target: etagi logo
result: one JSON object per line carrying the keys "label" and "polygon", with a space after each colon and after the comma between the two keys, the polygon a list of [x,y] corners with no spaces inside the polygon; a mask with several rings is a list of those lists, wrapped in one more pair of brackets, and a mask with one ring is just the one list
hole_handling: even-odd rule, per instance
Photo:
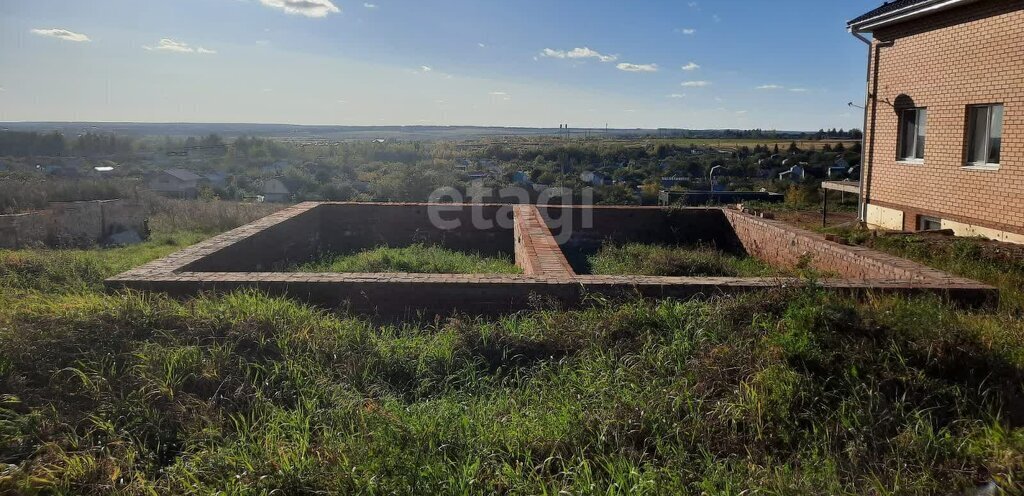
{"label": "etagi logo", "polygon": [[[539,208],[548,205],[558,207],[575,206],[584,208],[555,208],[546,210],[549,215],[544,219],[559,244],[567,242],[576,228],[588,229],[593,227],[593,189],[588,187],[580,190],[580,202],[573,203],[574,191],[568,188],[546,188],[536,193],[536,202],[532,201],[531,191],[518,186],[508,186],[497,190],[483,187],[481,182],[473,182],[464,196],[458,189],[450,187],[439,188],[433,191],[429,197],[428,217],[432,225],[441,230],[452,230],[464,227],[466,207],[469,208],[469,223],[474,229],[489,230],[497,226],[504,229],[514,229],[513,207],[517,204],[528,204],[535,203]],[[490,208],[486,208],[483,202],[484,198],[500,198],[503,204],[490,218],[486,215]]]}

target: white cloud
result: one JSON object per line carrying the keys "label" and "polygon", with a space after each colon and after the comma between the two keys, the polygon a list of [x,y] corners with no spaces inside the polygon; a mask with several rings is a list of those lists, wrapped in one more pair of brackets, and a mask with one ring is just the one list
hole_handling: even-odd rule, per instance
{"label": "white cloud", "polygon": [[433,71],[432,67],[424,65],[423,65],[419,67],[422,72],[429,72]]}
{"label": "white cloud", "polygon": [[377,5],[373,3],[363,3],[364,8],[371,9],[376,9],[377,7]]}
{"label": "white cloud", "polygon": [[322,18],[332,13],[340,13],[341,9],[334,4],[331,0],[260,0],[262,4],[266,6],[280,9],[289,14],[303,15],[309,17],[318,18]]}
{"label": "white cloud", "polygon": [[761,90],[776,90],[785,89],[781,86],[776,84],[767,84],[756,87],[756,89]]}
{"label": "white cloud", "polygon": [[666,96],[667,98],[678,99],[683,98],[687,95],[678,93],[674,93]]}
{"label": "white cloud", "polygon": [[807,92],[808,90],[804,88],[790,88],[789,91],[792,92],[800,93]]}
{"label": "white cloud", "polygon": [[687,35],[693,35],[696,33],[696,29],[692,28],[677,28],[675,31],[682,34]]}
{"label": "white cloud", "polygon": [[66,41],[79,42],[90,42],[91,40],[87,35],[70,31],[65,29],[53,28],[48,29],[32,29],[31,31],[33,34],[61,39]]}
{"label": "white cloud", "polygon": [[719,15],[717,14],[713,14],[712,17],[713,21],[717,23],[722,21]]}
{"label": "white cloud", "polygon": [[203,47],[197,47],[193,48],[186,43],[165,38],[160,40],[156,46],[143,46],[144,49],[152,51],[166,51],[180,53],[216,54],[216,50],[207,49]]}
{"label": "white cloud", "polygon": [[690,62],[680,68],[683,70],[686,71],[691,71],[699,69],[701,66],[693,62]]}
{"label": "white cloud", "polygon": [[686,81],[681,83],[681,87],[704,87],[712,85],[709,81],[697,80],[695,81]]}
{"label": "white cloud", "polygon": [[493,91],[488,93],[490,94],[488,95],[497,96],[505,96],[509,95],[505,92],[503,91]]}
{"label": "white cloud", "polygon": [[696,1],[692,1],[688,3],[688,6],[691,8],[697,8],[699,4]]}
{"label": "white cloud", "polygon": [[480,48],[486,48],[486,44],[485,44],[481,42],[477,43],[477,45]]}
{"label": "white cloud", "polygon": [[737,113],[735,114],[740,115],[744,115],[748,113],[748,111],[746,110],[740,110],[735,112]]}
{"label": "white cloud", "polygon": [[603,62],[611,62],[617,60],[617,55],[606,55],[586,47],[577,48],[568,51],[558,50],[547,48],[543,49],[539,56],[563,59],[569,58],[572,59],[591,58],[595,58]]}
{"label": "white cloud", "polygon": [[636,64],[628,63],[622,62],[624,63],[619,63],[616,67],[617,69],[628,72],[656,72],[658,68],[657,64]]}

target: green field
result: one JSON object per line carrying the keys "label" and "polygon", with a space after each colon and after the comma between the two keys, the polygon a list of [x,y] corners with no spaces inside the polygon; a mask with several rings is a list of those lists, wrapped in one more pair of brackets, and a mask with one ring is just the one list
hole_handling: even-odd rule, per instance
{"label": "green field", "polygon": [[397,248],[384,246],[351,254],[333,255],[326,255],[315,261],[295,266],[291,270],[301,272],[338,272],[345,273],[364,272],[472,274],[513,274],[522,272],[509,257],[488,257],[475,253],[466,253],[445,249],[438,246],[419,244]]}
{"label": "green field", "polygon": [[[498,319],[467,316],[387,323],[250,292],[178,300],[154,294],[101,292],[103,278],[201,239],[199,234],[163,234],[153,241],[130,248],[78,251],[0,251],[0,437],[0,493],[9,494],[827,494],[954,494],[991,480],[1007,488],[1020,483],[1024,464],[1024,321],[1013,303],[996,310],[962,310],[930,298],[873,297],[859,302],[811,289],[778,289],[739,297],[680,301],[593,301],[590,308],[570,311],[544,307]],[[927,262],[1013,289],[1024,283],[1021,266],[961,249],[929,252]]]}
{"label": "green field", "polygon": [[588,257],[589,272],[596,275],[633,275],[656,276],[712,277],[766,277],[783,273],[756,258],[725,253],[712,247],[702,246],[687,247],[638,244],[626,244],[624,245],[606,245],[596,253]]}

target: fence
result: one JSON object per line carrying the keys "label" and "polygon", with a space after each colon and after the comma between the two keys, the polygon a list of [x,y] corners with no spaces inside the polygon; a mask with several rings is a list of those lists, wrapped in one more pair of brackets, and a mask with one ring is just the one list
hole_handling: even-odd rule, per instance
{"label": "fence", "polygon": [[64,202],[54,202],[45,210],[9,215],[0,215],[0,248],[12,249],[43,246],[60,247],[78,246],[82,247],[105,243],[115,234],[133,231],[144,237],[146,232],[146,210],[140,202],[128,200],[98,200],[94,201]]}

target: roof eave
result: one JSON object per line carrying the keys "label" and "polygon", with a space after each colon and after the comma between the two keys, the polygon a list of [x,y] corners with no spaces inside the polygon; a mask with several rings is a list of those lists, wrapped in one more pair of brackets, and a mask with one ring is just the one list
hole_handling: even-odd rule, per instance
{"label": "roof eave", "polygon": [[847,27],[849,31],[857,33],[872,32],[877,29],[889,26],[939,12],[978,1],[979,0],[929,0],[929,1],[899,9],[854,23],[848,23]]}

